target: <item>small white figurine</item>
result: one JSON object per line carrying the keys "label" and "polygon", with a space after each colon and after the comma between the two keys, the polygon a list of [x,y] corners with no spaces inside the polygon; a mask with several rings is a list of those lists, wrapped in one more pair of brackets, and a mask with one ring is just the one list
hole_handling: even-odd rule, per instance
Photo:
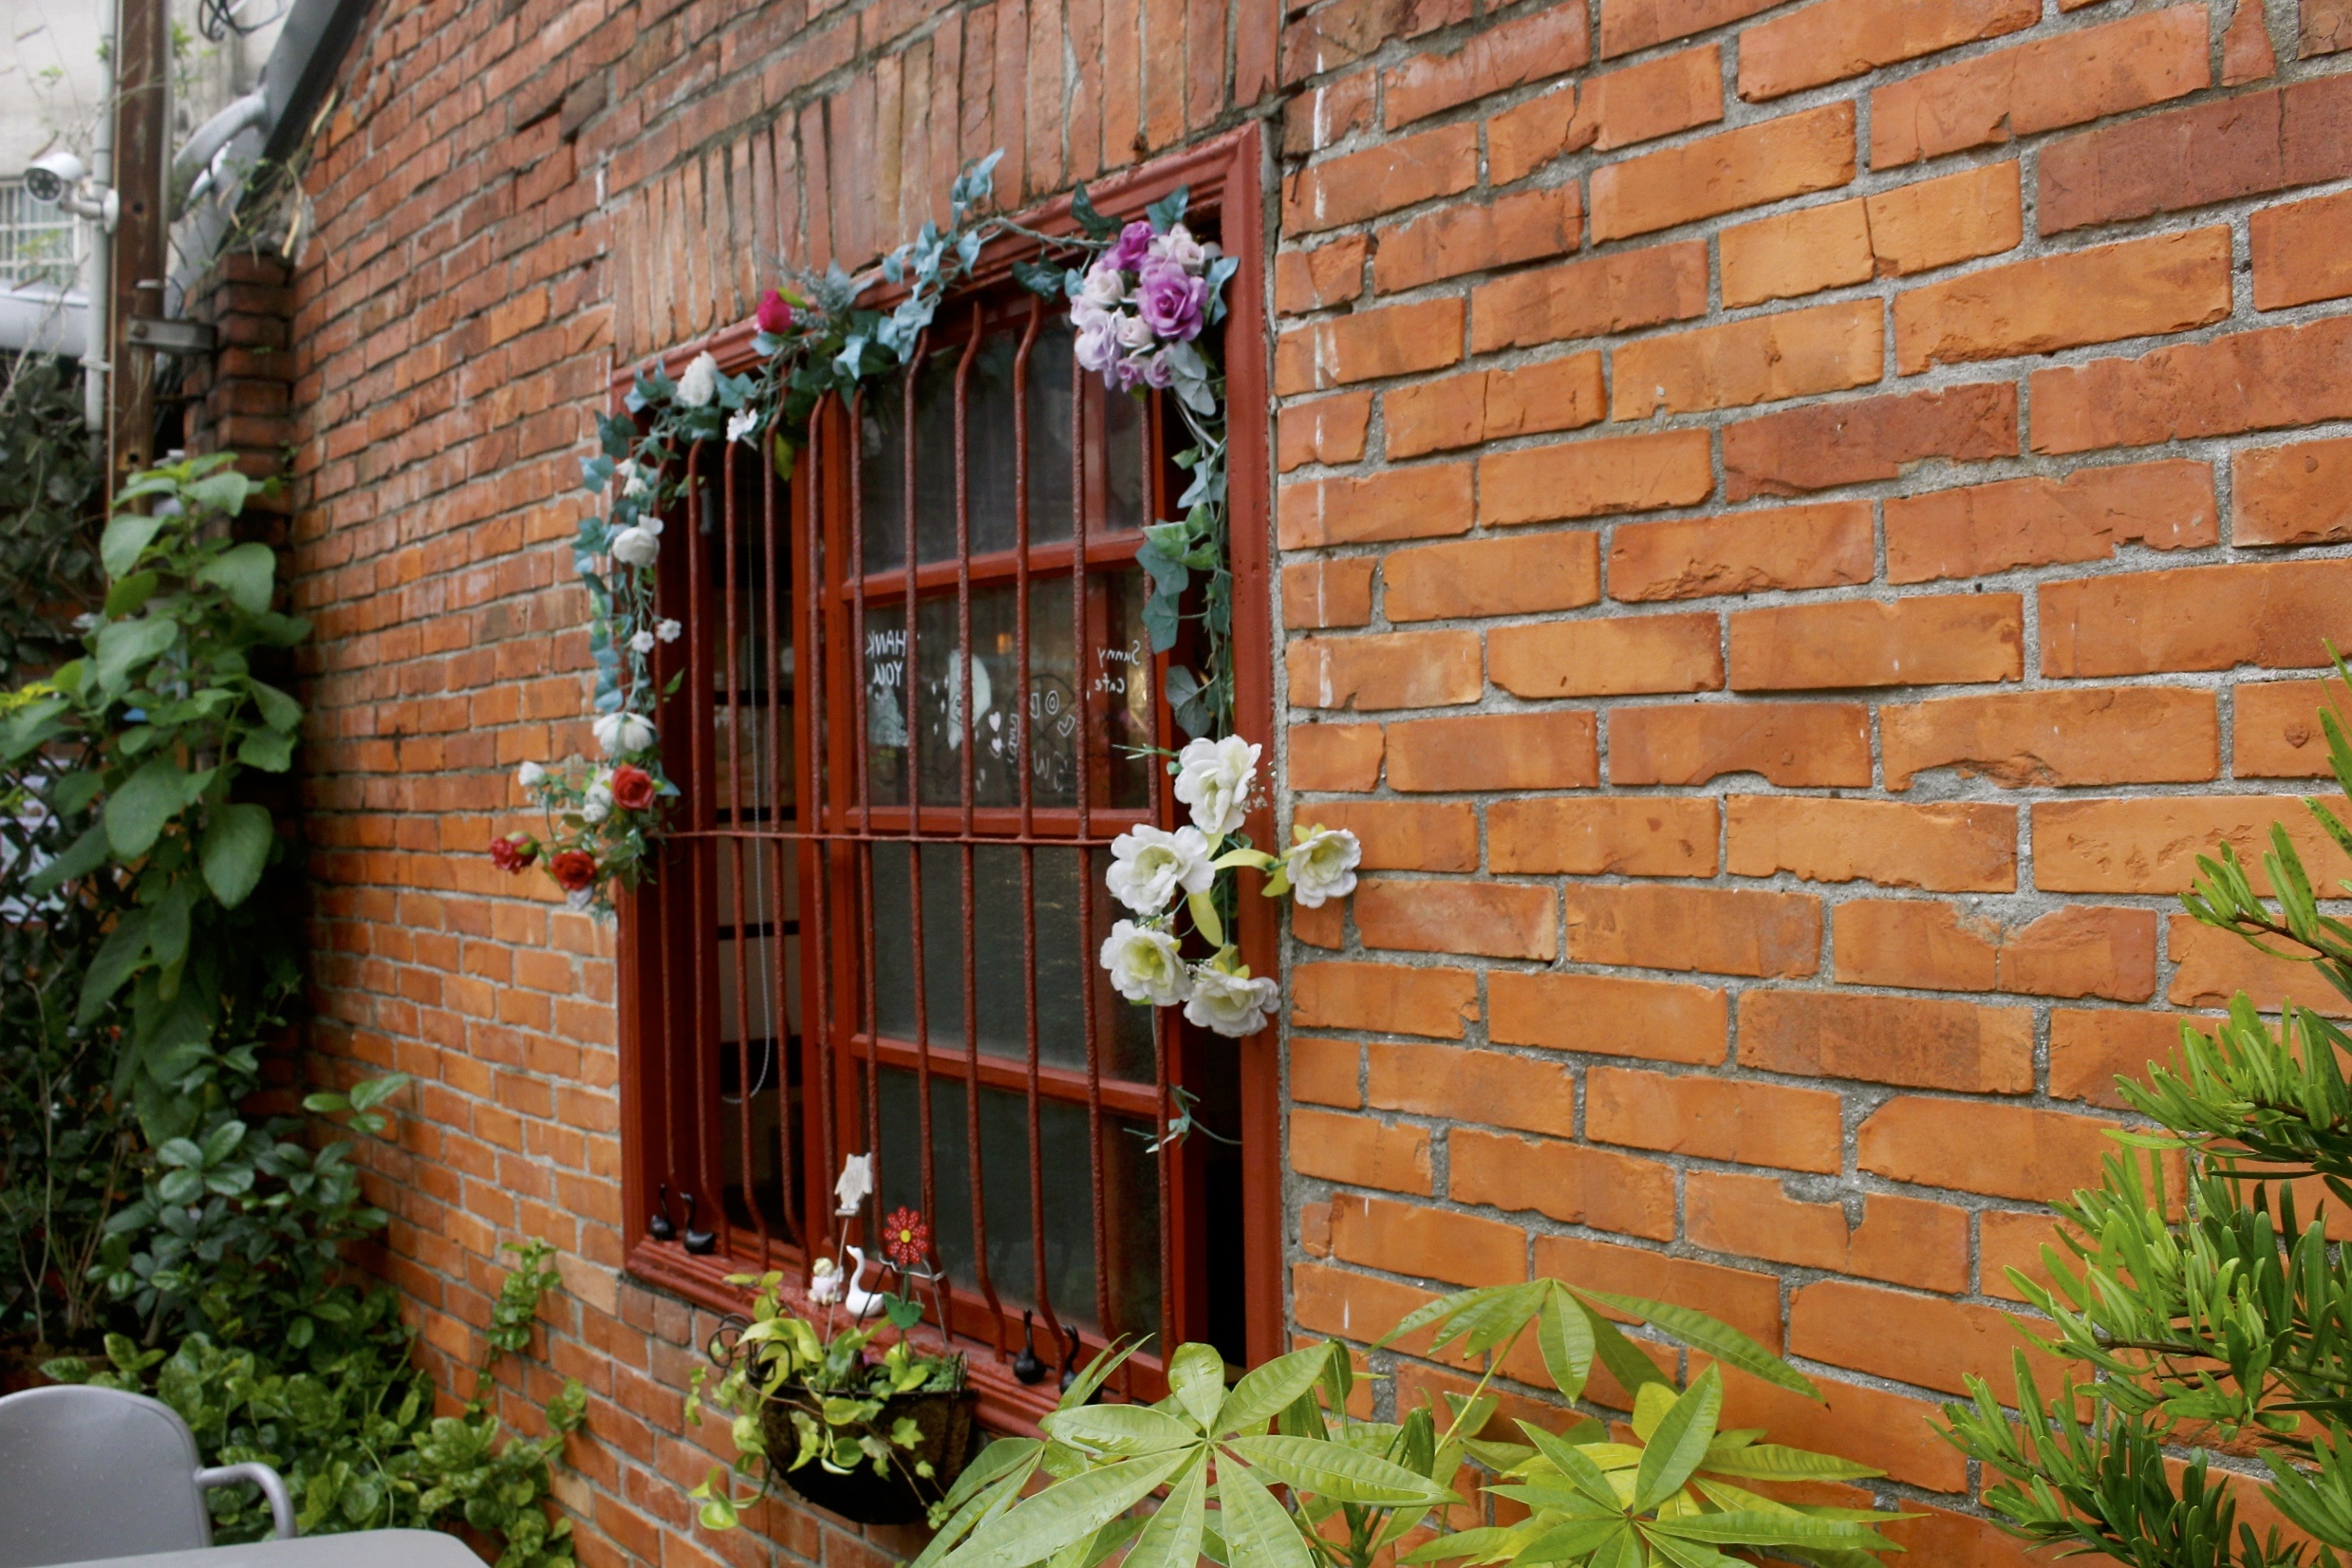
{"label": "small white figurine", "polygon": [[867,1291],[862,1285],[862,1279],[869,1261],[859,1247],[853,1244],[845,1244],[845,1250],[855,1262],[855,1268],[850,1271],[843,1296],[843,1304],[854,1322],[859,1322],[882,1308],[889,1298],[887,1294]]}
{"label": "small white figurine", "polygon": [[845,1282],[837,1264],[831,1258],[818,1258],[812,1265],[812,1276],[808,1294],[811,1304],[818,1306],[831,1306],[841,1298]]}

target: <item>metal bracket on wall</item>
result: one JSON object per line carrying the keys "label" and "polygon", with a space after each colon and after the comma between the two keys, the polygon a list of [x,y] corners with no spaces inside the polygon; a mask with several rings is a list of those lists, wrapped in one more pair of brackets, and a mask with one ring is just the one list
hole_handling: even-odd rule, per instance
{"label": "metal bracket on wall", "polygon": [[183,354],[211,352],[215,347],[215,330],[211,325],[192,321],[141,317],[134,317],[128,322],[126,335],[129,343],[159,351]]}

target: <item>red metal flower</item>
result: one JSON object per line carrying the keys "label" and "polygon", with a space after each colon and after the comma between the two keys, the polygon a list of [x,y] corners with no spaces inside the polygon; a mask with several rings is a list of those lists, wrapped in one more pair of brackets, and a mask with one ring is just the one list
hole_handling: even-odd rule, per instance
{"label": "red metal flower", "polygon": [[658,791],[653,778],[644,769],[625,764],[615,769],[610,778],[609,789],[614,804],[621,809],[633,812],[646,810],[654,804]]}
{"label": "red metal flower", "polygon": [[929,1228],[917,1211],[902,1206],[891,1212],[884,1223],[883,1249],[889,1261],[902,1270],[910,1270],[924,1263],[929,1253],[931,1241]]}
{"label": "red metal flower", "polygon": [[583,850],[571,849],[553,855],[548,869],[560,886],[569,891],[580,891],[593,885],[597,878],[597,866],[593,856]]}
{"label": "red metal flower", "polygon": [[529,868],[535,860],[540,849],[535,841],[522,834],[510,837],[494,838],[489,845],[490,857],[496,868],[511,873],[518,873]]}

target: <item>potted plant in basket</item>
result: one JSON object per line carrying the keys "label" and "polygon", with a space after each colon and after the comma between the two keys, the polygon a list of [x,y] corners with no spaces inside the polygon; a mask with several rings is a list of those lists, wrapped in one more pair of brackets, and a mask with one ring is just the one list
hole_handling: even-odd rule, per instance
{"label": "potted plant in basket", "polygon": [[[782,1273],[731,1277],[730,1282],[755,1290],[749,1315],[728,1317],[706,1349],[721,1374],[710,1401],[729,1412],[737,1456],[732,1467],[715,1465],[694,1496],[708,1528],[730,1529],[743,1507],[765,1491],[738,1497],[735,1480],[758,1465],[812,1503],[864,1524],[918,1521],[948,1493],[980,1442],[962,1355],[925,1351],[908,1336],[924,1313],[916,1284],[929,1281],[941,1305],[928,1227],[918,1213],[901,1207],[883,1225],[883,1259],[898,1279],[893,1293],[868,1291],[863,1281],[871,1259],[838,1236],[836,1248],[855,1261],[847,1274],[830,1256],[812,1265],[809,1302],[823,1309],[822,1324],[791,1310],[782,1292]],[[871,1156],[851,1155],[837,1185],[837,1218],[847,1222],[871,1191]],[[707,1369],[695,1370],[686,1414],[699,1425]],[[887,1327],[896,1338],[878,1346]]]}

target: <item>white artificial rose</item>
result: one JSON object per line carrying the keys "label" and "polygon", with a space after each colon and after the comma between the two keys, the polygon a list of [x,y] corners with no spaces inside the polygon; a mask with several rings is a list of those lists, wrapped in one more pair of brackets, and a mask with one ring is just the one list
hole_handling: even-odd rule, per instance
{"label": "white artificial rose", "polygon": [[1107,257],[1096,262],[1085,275],[1078,299],[1098,308],[1107,308],[1120,303],[1126,294],[1126,284],[1118,269],[1111,265]]}
{"label": "white artificial rose", "polygon": [[516,776],[519,786],[527,791],[538,789],[546,781],[547,775],[545,768],[535,761],[527,761],[518,768]]}
{"label": "white artificial rose", "polygon": [[1171,832],[1151,826],[1140,826],[1114,838],[1111,848],[1113,860],[1105,876],[1111,892],[1130,909],[1142,915],[1156,915],[1166,908],[1180,890],[1186,894],[1206,892],[1215,881],[1208,843],[1199,830],[1187,826]]}
{"label": "white artificial rose", "polygon": [[640,752],[651,746],[656,738],[656,729],[649,719],[636,713],[615,712],[601,716],[591,724],[592,734],[607,756],[621,756]]}
{"label": "white artificial rose", "polygon": [[1198,739],[1189,742],[1178,755],[1179,774],[1173,788],[1177,798],[1189,807],[1193,825],[1213,841],[1239,830],[1244,818],[1261,748],[1233,735],[1219,740]]}
{"label": "white artificial rose", "polygon": [[1353,891],[1356,885],[1355,869],[1363,857],[1360,844],[1352,831],[1324,829],[1317,825],[1305,839],[1294,845],[1284,855],[1284,865],[1297,905],[1309,908],[1319,907],[1328,898],[1343,898]]}
{"label": "white artificial rose", "polygon": [[854,1216],[874,1188],[873,1157],[870,1153],[848,1155],[834,1188],[837,1201],[836,1215],[842,1217]]}
{"label": "white artificial rose", "polygon": [[630,644],[633,651],[641,654],[651,653],[656,645],[656,637],[652,631],[642,629],[632,635]]}
{"label": "white artificial rose", "polygon": [[1155,237],[1149,248],[1150,254],[1172,261],[1194,272],[1201,271],[1208,252],[1182,222],[1173,225],[1166,234]]}
{"label": "white artificial rose", "polygon": [[601,780],[589,786],[585,793],[579,814],[590,825],[600,824],[609,816],[613,807],[613,797],[608,784]]}
{"label": "white artificial rose", "polygon": [[652,566],[658,558],[660,544],[656,532],[641,526],[633,526],[620,531],[610,538],[608,552],[615,561],[631,568],[644,568]]}
{"label": "white artificial rose", "polygon": [[660,642],[665,644],[675,642],[682,633],[682,624],[675,620],[663,619],[657,622],[654,633]]}
{"label": "white artificial rose", "polygon": [[625,496],[633,498],[647,495],[652,488],[648,472],[632,461],[624,461],[617,471],[623,479],[623,493]]}
{"label": "white artificial rose", "polygon": [[700,408],[708,405],[716,396],[718,369],[715,358],[707,351],[698,355],[690,364],[677,383],[677,398],[680,402],[690,407]]}
{"label": "white artificial rose", "polygon": [[1073,351],[1079,364],[1090,372],[1102,373],[1117,360],[1116,318],[1111,313],[1082,302],[1072,310],[1072,321],[1076,333]]}
{"label": "white artificial rose", "polygon": [[1148,350],[1158,341],[1152,329],[1139,315],[1122,314],[1113,318],[1115,337],[1121,346],[1130,351]]}
{"label": "white artificial rose", "polygon": [[738,411],[730,417],[726,430],[726,439],[729,443],[736,443],[756,433],[760,426],[760,418],[756,410],[747,408]]}
{"label": "white artificial rose", "polygon": [[1110,973],[1114,988],[1127,999],[1164,1007],[1184,1000],[1190,991],[1190,980],[1173,937],[1165,930],[1122,920],[1115,923],[1100,952],[1101,966]]}
{"label": "white artificial rose", "polygon": [[1260,1032],[1279,999],[1279,987],[1274,980],[1233,975],[1205,964],[1192,971],[1191,993],[1184,1010],[1186,1020],[1227,1037],[1241,1037]]}

